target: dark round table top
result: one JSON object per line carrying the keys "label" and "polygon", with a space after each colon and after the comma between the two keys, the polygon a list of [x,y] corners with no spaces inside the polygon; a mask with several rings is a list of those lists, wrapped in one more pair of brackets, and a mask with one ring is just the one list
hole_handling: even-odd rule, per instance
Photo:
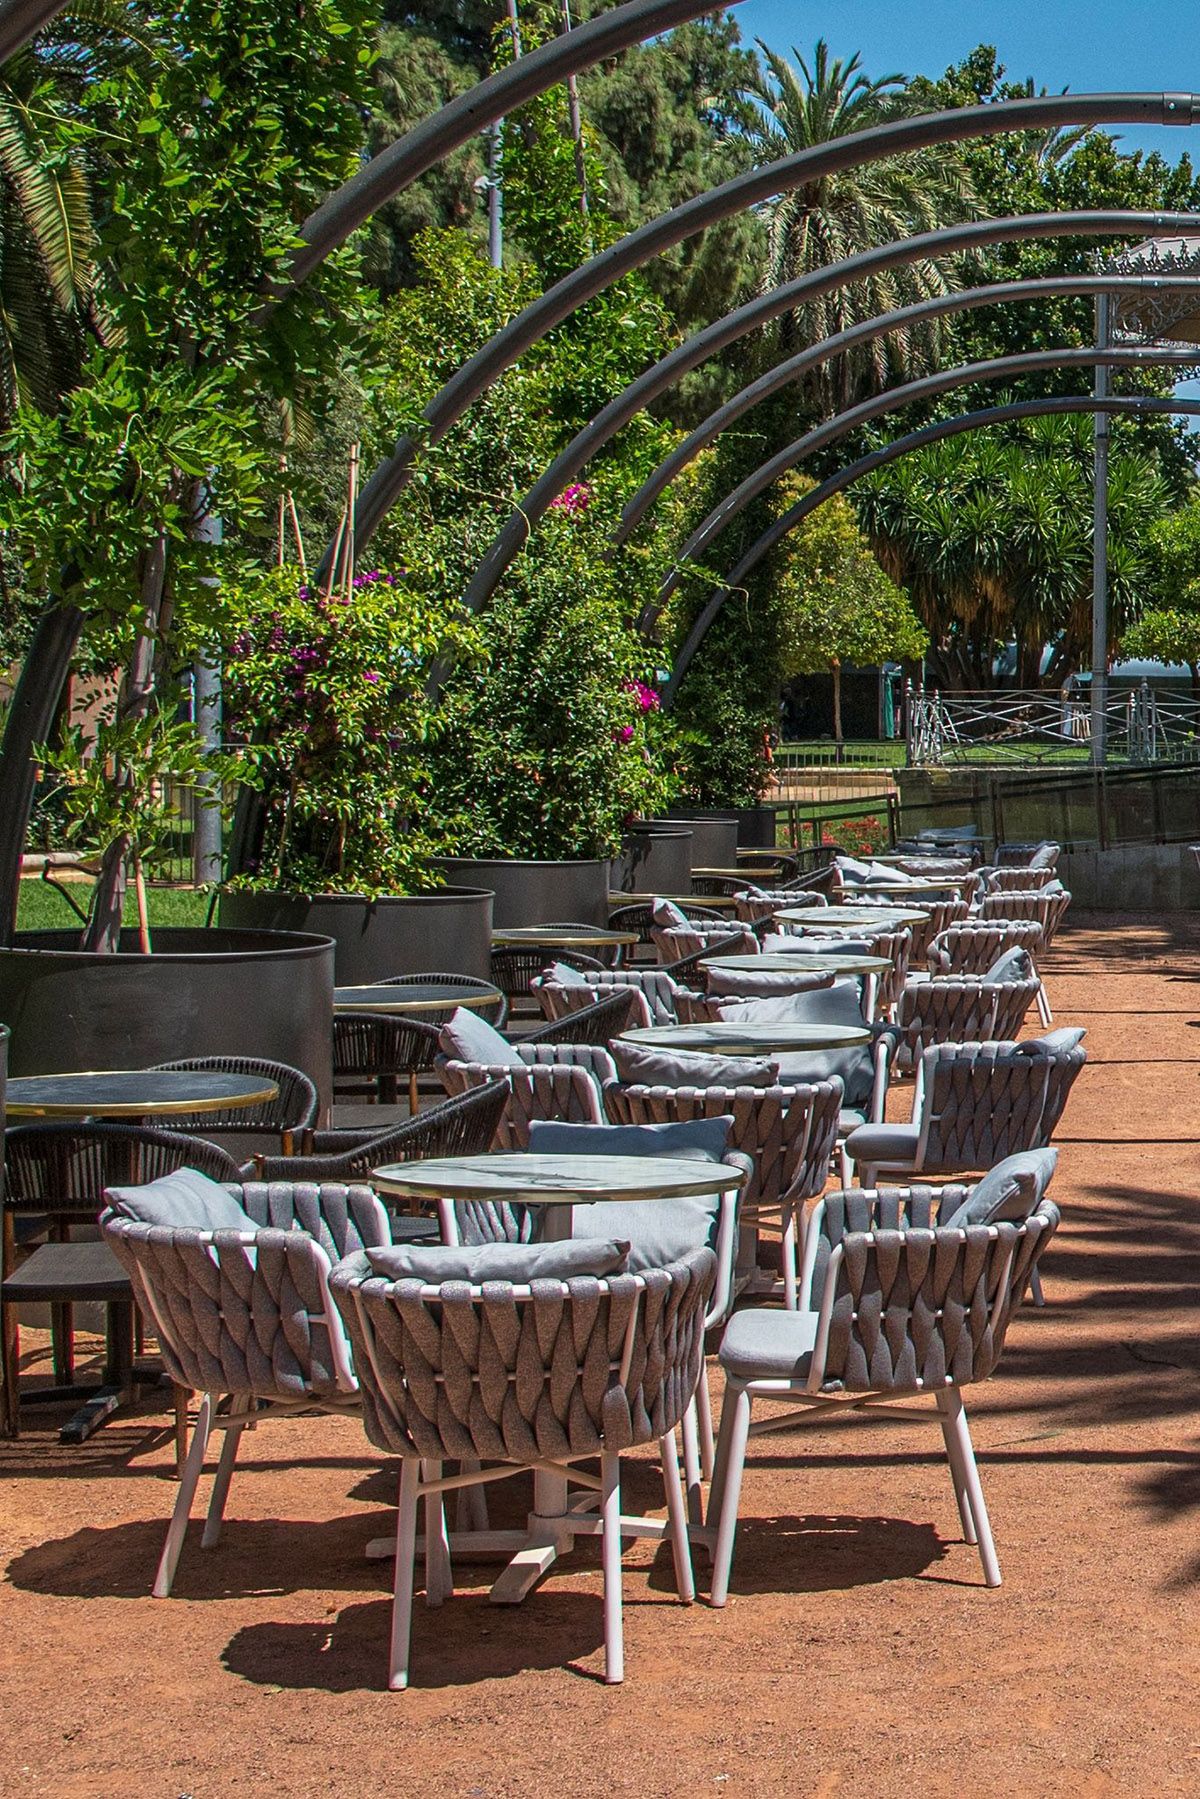
{"label": "dark round table top", "polygon": [[452,1010],[457,1007],[476,1008],[498,1005],[504,997],[496,987],[480,988],[464,982],[460,985],[413,982],[402,985],[383,984],[379,985],[337,986],[334,992],[334,1008],[336,1012],[420,1013],[438,1010]]}
{"label": "dark round table top", "polygon": [[55,1118],[164,1116],[247,1107],[276,1098],[278,1086],[262,1078],[207,1071],[116,1070],[15,1077],[8,1080],[6,1101],[8,1116]]}

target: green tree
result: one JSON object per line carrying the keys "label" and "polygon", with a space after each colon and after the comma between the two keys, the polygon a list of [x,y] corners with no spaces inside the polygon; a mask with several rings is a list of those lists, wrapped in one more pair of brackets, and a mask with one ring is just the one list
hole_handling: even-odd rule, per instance
{"label": "green tree", "polygon": [[[777,579],[781,608],[780,659],[784,681],[801,674],[832,673],[835,742],[842,743],[841,674],[843,665],[870,667],[888,660],[909,661],[921,657],[928,644],[928,634],[915,615],[906,593],[884,573],[860,530],[856,516],[845,496],[837,496],[808,516],[786,541],[786,555]],[[789,506],[813,487],[813,483],[793,478],[783,499]]]}
{"label": "green tree", "polygon": [[1122,634],[1120,644],[1122,655],[1188,666],[1194,699],[1200,700],[1200,496],[1194,488],[1185,503],[1155,522],[1149,533],[1148,574],[1144,590],[1145,608]]}

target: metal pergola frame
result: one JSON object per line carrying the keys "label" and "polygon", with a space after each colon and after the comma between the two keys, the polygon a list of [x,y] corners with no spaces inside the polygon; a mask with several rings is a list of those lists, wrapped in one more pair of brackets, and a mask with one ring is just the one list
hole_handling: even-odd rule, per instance
{"label": "metal pergola frame", "polygon": [[663,697],[664,708],[670,710],[688,667],[726,601],[739,590],[760,561],[778,542],[828,499],[871,472],[914,451],[967,432],[1027,417],[1072,413],[1200,415],[1200,400],[1152,396],[1099,396],[1092,394],[1053,396],[991,407],[946,420],[936,421],[857,459],[808,493],[771,524],[735,564],[698,615],[676,657]]}

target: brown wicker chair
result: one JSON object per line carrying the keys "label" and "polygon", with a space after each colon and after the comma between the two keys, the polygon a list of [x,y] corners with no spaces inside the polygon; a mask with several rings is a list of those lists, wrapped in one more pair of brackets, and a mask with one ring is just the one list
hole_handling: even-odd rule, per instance
{"label": "brown wicker chair", "polygon": [[306,1132],[304,1152],[298,1156],[258,1157],[241,1171],[245,1180],[366,1183],[371,1170],[384,1162],[482,1154],[491,1148],[509,1094],[505,1082],[497,1082],[459,1095],[382,1132],[359,1129],[335,1129]]}
{"label": "brown wicker chair", "polygon": [[278,1090],[275,1099],[254,1107],[232,1107],[217,1111],[171,1115],[171,1130],[195,1133],[206,1140],[219,1141],[224,1137],[251,1138],[262,1135],[280,1143],[285,1154],[296,1136],[316,1121],[319,1099],[315,1085],[307,1074],[286,1064],[259,1058],[217,1055],[179,1059],[155,1065],[159,1071],[206,1071],[260,1077],[275,1084]]}
{"label": "brown wicker chair", "polygon": [[406,1076],[410,1111],[415,1114],[419,1106],[418,1075],[431,1069],[438,1050],[438,1026],[390,1015],[342,1014],[333,1019],[333,1070],[335,1097],[361,1096],[382,1104],[396,1104],[399,1097],[399,1080]]}

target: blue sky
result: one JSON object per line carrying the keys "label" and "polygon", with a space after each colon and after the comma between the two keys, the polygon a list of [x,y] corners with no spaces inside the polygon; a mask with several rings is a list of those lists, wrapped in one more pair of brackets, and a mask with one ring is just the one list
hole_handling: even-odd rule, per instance
{"label": "blue sky", "polygon": [[[789,55],[793,44],[807,59],[817,38],[826,37],[832,54],[843,58],[859,51],[865,72],[874,77],[895,73],[938,76],[981,43],[994,44],[1011,81],[1032,76],[1035,86],[1053,92],[1200,91],[1200,37],[1195,0],[1036,0],[829,0],[746,0],[733,8],[744,40],[760,37],[773,49]],[[1157,150],[1172,163],[1186,150],[1200,169],[1200,124],[1188,128],[1111,128],[1124,150]],[[1200,397],[1200,381],[1179,382],[1178,393]]]}
{"label": "blue sky", "polygon": [[[826,37],[835,56],[860,51],[866,71],[875,76],[891,73],[938,75],[980,43],[994,44],[1013,81],[1032,76],[1036,87],[1055,91],[1200,91],[1200,37],[1194,0],[1036,0],[821,0],[747,0],[733,9],[744,38],[761,37],[772,48],[787,53],[794,44],[806,55],[819,37]],[[1174,162],[1186,147],[1200,166],[1200,127],[1119,131],[1124,148],[1157,149]]]}

